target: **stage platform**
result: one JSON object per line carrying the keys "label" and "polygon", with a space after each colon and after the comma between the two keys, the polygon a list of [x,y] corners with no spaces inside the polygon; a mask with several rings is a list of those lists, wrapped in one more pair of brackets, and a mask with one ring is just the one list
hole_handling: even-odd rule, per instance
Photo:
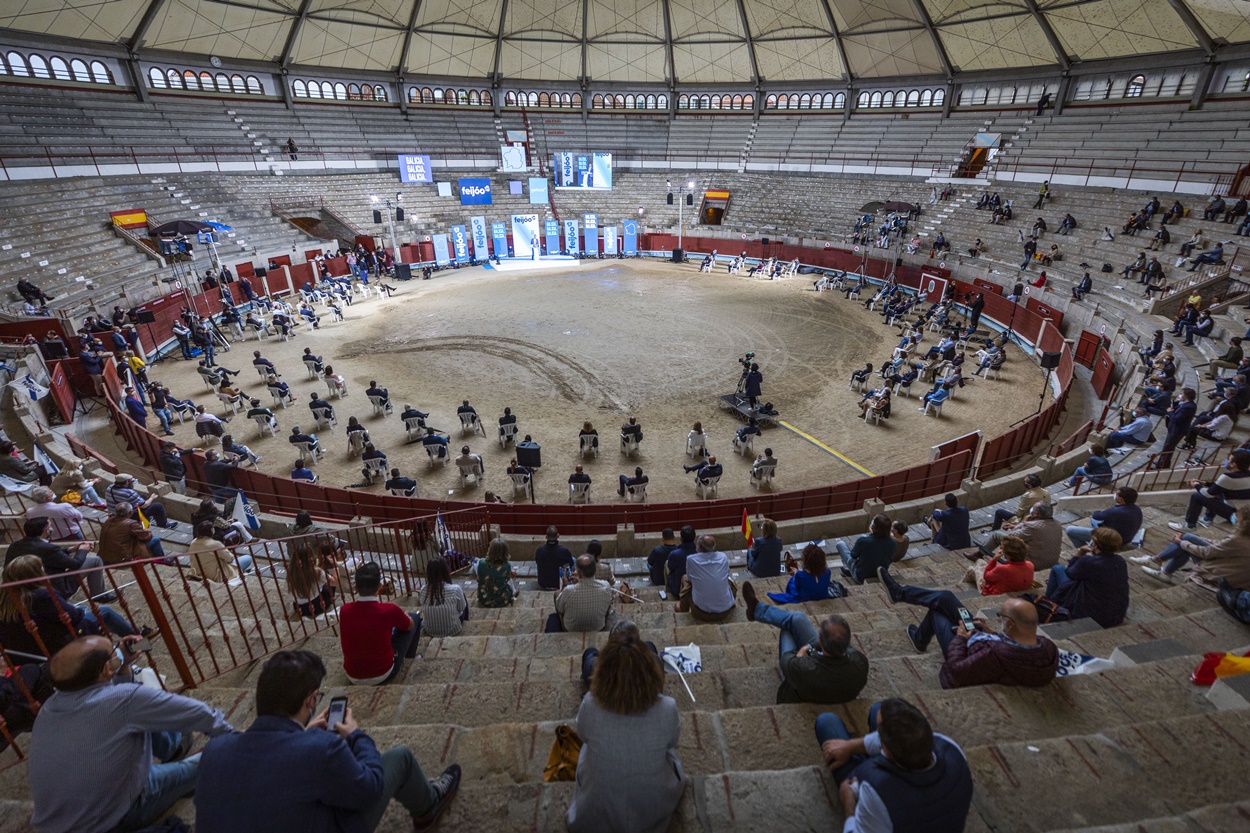
{"label": "stage platform", "polygon": [[762,414],[756,411],[752,411],[747,404],[747,398],[742,394],[732,393],[718,397],[724,407],[738,415],[744,422],[748,421],[751,417],[755,417],[761,427],[778,424],[780,414]]}
{"label": "stage platform", "polygon": [[547,255],[535,260],[527,258],[502,258],[498,264],[492,261],[488,261],[484,264],[486,268],[501,271],[514,271],[565,268],[580,264],[580,259],[564,255]]}

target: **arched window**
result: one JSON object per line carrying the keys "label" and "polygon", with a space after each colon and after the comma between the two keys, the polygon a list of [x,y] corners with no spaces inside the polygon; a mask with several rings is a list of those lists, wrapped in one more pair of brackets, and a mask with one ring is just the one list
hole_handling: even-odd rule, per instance
{"label": "arched window", "polygon": [[734,96],[727,94],[722,96],[721,104],[722,108],[727,110],[732,108],[733,104]]}
{"label": "arched window", "polygon": [[444,94],[443,90],[438,88],[433,88],[433,103],[440,104],[444,103]]}
{"label": "arched window", "polygon": [[528,106],[535,107],[538,105],[538,96],[536,92],[530,91],[527,96]]}
{"label": "arched window", "polygon": [[27,77],[30,75],[25,59],[21,54],[11,51],[6,55],[14,76]]}
{"label": "arched window", "polygon": [[700,109],[710,109],[710,96],[705,94],[701,96],[700,95],[699,104]]}
{"label": "arched window", "polygon": [[91,64],[91,70],[94,81],[100,84],[113,84],[114,80],[111,72],[101,61],[93,61]]}
{"label": "arched window", "polygon": [[865,108],[869,106],[869,93],[865,92],[861,92],[857,98],[856,107],[859,108]]}
{"label": "arched window", "polygon": [[918,106],[920,101],[920,91],[913,89],[907,94],[906,106],[911,107]]}
{"label": "arched window", "polygon": [[869,106],[871,108],[878,108],[882,106],[882,95],[880,91],[875,91],[870,95]]}
{"label": "arched window", "polygon": [[741,110],[743,107],[743,98],[741,94],[732,96],[731,106],[733,110]]}
{"label": "arched window", "polygon": [[481,92],[481,102],[483,106],[492,106],[492,98],[490,92],[485,90]]}
{"label": "arched window", "polygon": [[1139,74],[1130,79],[1126,88],[1125,97],[1130,98],[1141,97],[1143,93],[1146,81],[1145,76]]}
{"label": "arched window", "polygon": [[601,94],[595,94],[592,98],[592,104],[591,102],[592,109],[602,109],[604,105],[603,98]]}
{"label": "arched window", "polygon": [[373,101],[375,98],[375,92],[373,87],[367,84],[361,86],[359,98],[365,101]]}
{"label": "arched window", "polygon": [[456,93],[456,100],[459,105],[464,106],[469,104],[468,92],[463,89],[458,89]]}
{"label": "arched window", "polygon": [[891,91],[887,91],[883,94],[881,103],[883,107],[892,107],[894,104],[894,93]]}
{"label": "arched window", "polygon": [[314,99],[321,99],[321,89],[319,83],[313,81],[308,83],[308,97]]}
{"label": "arched window", "polygon": [[776,98],[776,105],[778,109],[787,109],[789,102],[789,94],[782,94]]}
{"label": "arched window", "polygon": [[800,96],[799,103],[799,109],[810,109],[812,103],[811,94],[805,93]]}
{"label": "arched window", "polygon": [[333,85],[333,98],[337,100],[347,100],[347,88],[345,84],[341,82],[338,82]]}
{"label": "arched window", "polygon": [[932,101],[933,106],[943,106],[946,94],[946,89],[938,89],[933,92]]}
{"label": "arched window", "polygon": [[247,92],[246,83],[241,75],[235,74],[231,76],[230,83],[232,91],[239,94],[244,94]]}
{"label": "arched window", "polygon": [[360,85],[353,83],[348,85],[347,93],[349,100],[362,100],[362,91]]}
{"label": "arched window", "polygon": [[380,85],[374,85],[373,90],[375,98],[379,101],[389,101],[388,94],[386,88]]}
{"label": "arched window", "polygon": [[195,90],[199,89],[198,80],[195,72],[191,70],[185,70],[182,74],[183,83],[186,89],[191,90]]}
{"label": "arched window", "polygon": [[82,59],[72,59],[70,63],[70,71],[75,81],[86,83],[90,83],[91,79],[87,65]]}
{"label": "arched window", "polygon": [[821,98],[820,107],[823,109],[832,109],[834,106],[834,98],[832,93],[825,93]]}
{"label": "arched window", "polygon": [[72,80],[68,66],[63,58],[54,55],[50,60],[50,66],[53,77],[58,80]]}
{"label": "arched window", "polygon": [[648,109],[656,109],[656,97],[653,93],[646,96],[645,103],[645,107]]}
{"label": "arched window", "polygon": [[766,97],[765,104],[765,109],[776,109],[778,106],[778,96],[771,94]]}
{"label": "arched window", "polygon": [[[560,102],[561,106],[566,107],[572,107],[574,102],[573,100],[573,96],[568,93],[562,93],[560,97]],[[485,98],[484,101],[485,104]]]}
{"label": "arched window", "polygon": [[539,106],[543,107],[547,107],[551,105],[551,97],[548,93],[544,92],[539,95]]}
{"label": "arched window", "polygon": [[517,102],[516,92],[512,91],[507,91],[505,94],[505,106],[515,106]]}
{"label": "arched window", "polygon": [[678,109],[684,109],[688,108],[689,104],[688,95],[683,94],[678,97]]}
{"label": "arched window", "polygon": [[919,100],[919,106],[924,107],[932,106],[932,92],[929,90],[924,90],[920,93]]}
{"label": "arched window", "polygon": [[646,108],[646,95],[638,94],[635,100],[635,108],[640,110]]}
{"label": "arched window", "polygon": [[418,88],[413,87],[408,89],[408,99],[409,103],[420,103],[420,92]]}
{"label": "arched window", "polygon": [[182,83],[181,76],[177,70],[173,69],[167,69],[166,74],[167,86],[172,89],[182,89]]}
{"label": "arched window", "polygon": [[29,56],[29,64],[32,75],[37,78],[50,79],[51,75],[46,60],[40,55],[36,53]]}
{"label": "arched window", "polygon": [[336,96],[334,86],[331,82],[323,81],[321,84],[322,97],[327,100],[334,100]]}
{"label": "arched window", "polygon": [[481,102],[479,90],[474,89],[469,92],[469,104],[473,106],[480,106]]}
{"label": "arched window", "polygon": [[722,100],[720,96],[711,96],[709,104],[710,108],[717,110],[721,109],[721,102]]}
{"label": "arched window", "polygon": [[199,83],[202,89],[209,91],[216,91],[216,86],[212,74],[208,72],[201,72],[199,76]]}
{"label": "arched window", "polygon": [[264,88],[257,76],[249,75],[246,79],[247,90],[249,94],[264,95]]}
{"label": "arched window", "polygon": [[[656,105],[658,109],[668,109],[669,105],[669,101],[666,94],[661,94],[657,96],[657,101]],[[575,94],[575,100],[577,97]]]}
{"label": "arched window", "polygon": [[844,93],[837,93],[833,99],[833,108],[840,110],[845,108],[846,102],[846,97]]}
{"label": "arched window", "polygon": [[164,74],[158,67],[151,67],[148,73],[150,87],[154,89],[163,89],[167,87]]}
{"label": "arched window", "polygon": [[216,86],[219,92],[229,93],[231,89],[229,77],[222,73],[218,73],[215,78]]}

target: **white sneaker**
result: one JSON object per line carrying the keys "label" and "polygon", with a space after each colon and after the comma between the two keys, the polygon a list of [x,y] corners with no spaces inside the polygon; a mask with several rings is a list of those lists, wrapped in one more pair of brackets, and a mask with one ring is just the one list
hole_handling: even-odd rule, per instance
{"label": "white sneaker", "polygon": [[1139,556],[1132,556],[1129,560],[1134,563],[1141,564],[1151,564],[1156,563],[1156,559],[1152,556],[1148,555],[1143,555]]}
{"label": "white sneaker", "polygon": [[1192,532],[1195,527],[1189,527],[1182,523],[1174,522],[1169,522],[1167,526],[1171,529],[1182,532]]}
{"label": "white sneaker", "polygon": [[1141,567],[1142,571],[1151,576],[1166,583],[1174,583],[1176,579],[1173,575],[1167,573],[1162,570],[1148,567]]}

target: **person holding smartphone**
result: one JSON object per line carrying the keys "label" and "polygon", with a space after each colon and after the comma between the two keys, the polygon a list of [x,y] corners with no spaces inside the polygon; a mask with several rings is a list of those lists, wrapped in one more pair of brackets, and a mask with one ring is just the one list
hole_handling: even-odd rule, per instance
{"label": "person holding smartphone", "polygon": [[428,780],[410,747],[399,746],[380,753],[372,739],[358,727],[346,697],[334,697],[327,708],[320,705],[326,668],[320,657],[309,651],[279,651],[266,661],[258,678],[255,702],[257,717],[246,731],[213,739],[203,751],[196,788],[196,830],[200,833],[269,833],[273,831],[375,831],[393,799],[409,812],[416,831],[431,828],[458,792],[461,767],[452,763],[436,780]]}
{"label": "person holding smartphone", "polygon": [[908,637],[917,651],[923,653],[932,639],[937,639],[946,661],[942,667],[939,677],[943,689],[995,683],[1036,687],[1047,685],[1056,675],[1058,664],[1058,649],[1052,641],[1038,633],[1038,615],[1036,607],[1027,599],[1007,598],[1000,603],[997,615],[1001,631],[990,627],[984,619],[974,618],[951,591],[900,585],[883,566],[877,570],[891,603],[904,602],[929,609],[921,624],[908,626]]}

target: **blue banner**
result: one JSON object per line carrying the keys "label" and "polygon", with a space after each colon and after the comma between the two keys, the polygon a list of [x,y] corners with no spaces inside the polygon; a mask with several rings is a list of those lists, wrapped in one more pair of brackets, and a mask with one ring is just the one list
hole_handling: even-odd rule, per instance
{"label": "blue banner", "polygon": [[473,244],[473,254],[474,258],[480,261],[484,261],[489,257],[489,253],[487,245],[487,235],[486,222],[484,217],[470,217],[471,236]]}
{"label": "blue banner", "polygon": [[529,200],[530,204],[545,204],[549,203],[548,184],[547,178],[529,178]]}
{"label": "blue banner", "polygon": [[604,247],[604,254],[615,256],[618,252],[618,228],[614,226],[604,227],[603,231]]}
{"label": "blue banner", "polygon": [[549,254],[557,254],[560,250],[560,226],[559,221],[549,219],[545,221],[545,229],[547,252]]}
{"label": "blue banner", "polygon": [[435,261],[437,265],[442,266],[448,265],[451,261],[448,235],[444,234],[436,234],[432,236],[435,254]]}
{"label": "blue banner", "polygon": [[493,251],[496,256],[500,258],[504,258],[508,256],[507,234],[507,224],[503,222],[492,222],[491,229],[493,244]]}
{"label": "blue banner", "polygon": [[568,254],[576,256],[579,251],[579,243],[578,224],[576,219],[564,220],[564,226],[565,248]]}
{"label": "blue banner", "polygon": [[610,189],[612,185],[612,154],[597,152],[590,154],[581,154],[565,152],[554,153],[553,173],[556,187]]}
{"label": "blue banner", "polygon": [[433,183],[433,179],[429,155],[398,155],[398,163],[402,183]]}
{"label": "blue banner", "polygon": [[489,178],[462,178],[458,180],[461,205],[488,205],[492,204],[491,182]]}
{"label": "blue banner", "polygon": [[468,240],[465,226],[461,225],[451,227],[451,239],[454,255],[457,262],[467,262],[469,258]]}
{"label": "blue banner", "polygon": [[598,219],[597,214],[583,214],[584,251],[589,254],[595,255],[599,254],[598,233]]}
{"label": "blue banner", "polygon": [[514,256],[518,259],[536,259],[541,256],[541,250],[539,238],[539,218],[535,213],[526,215],[513,215],[511,219]]}
{"label": "blue banner", "polygon": [[624,254],[629,255],[637,254],[637,245],[638,223],[634,220],[626,220],[624,223],[624,231],[623,240]]}

